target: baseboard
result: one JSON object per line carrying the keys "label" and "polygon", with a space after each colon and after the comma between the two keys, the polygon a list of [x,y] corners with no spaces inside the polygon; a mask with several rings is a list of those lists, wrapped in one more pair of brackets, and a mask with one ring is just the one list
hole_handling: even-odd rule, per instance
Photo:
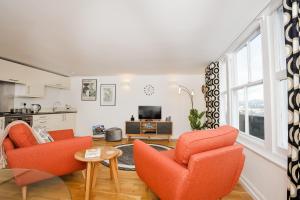
{"label": "baseboard", "polygon": [[266,199],[262,193],[261,195],[261,193],[248,179],[243,176],[241,176],[239,182],[240,180],[240,183],[243,187],[249,194],[254,200],[266,200]]}

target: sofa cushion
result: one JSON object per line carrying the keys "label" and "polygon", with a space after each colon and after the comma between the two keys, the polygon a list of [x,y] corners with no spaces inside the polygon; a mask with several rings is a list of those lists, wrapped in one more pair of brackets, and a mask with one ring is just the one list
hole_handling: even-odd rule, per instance
{"label": "sofa cushion", "polygon": [[4,151],[6,152],[14,149],[15,147],[12,141],[8,138],[8,137],[4,139],[3,144]]}
{"label": "sofa cushion", "polygon": [[223,126],[216,129],[212,129],[199,131],[187,132],[181,135],[176,145],[175,153],[175,157],[176,161],[180,164],[188,164],[190,157],[195,154],[215,149],[227,146],[233,145],[235,142],[238,134],[238,130],[230,126]]}
{"label": "sofa cushion", "polygon": [[9,131],[9,137],[12,141],[16,147],[26,147],[38,144],[31,131],[26,125],[22,124],[17,124],[13,126],[12,126]]}
{"label": "sofa cushion", "polygon": [[[164,156],[168,158],[173,161],[174,161],[174,163],[178,164],[175,158],[175,150],[173,149],[165,151],[160,151],[159,153]],[[187,168],[187,165],[180,163],[181,166],[185,168]]]}
{"label": "sofa cushion", "polygon": [[64,129],[66,130],[62,130],[48,131],[48,132],[54,140],[55,141],[63,140],[67,139],[71,139],[74,138],[74,134],[73,129]]}

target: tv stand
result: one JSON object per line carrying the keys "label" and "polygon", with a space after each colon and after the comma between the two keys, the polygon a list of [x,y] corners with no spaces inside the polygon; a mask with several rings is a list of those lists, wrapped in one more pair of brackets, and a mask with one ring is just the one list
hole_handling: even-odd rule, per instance
{"label": "tv stand", "polygon": [[152,120],[150,121],[146,120],[142,120],[140,121],[129,121],[125,122],[126,132],[126,133],[128,140],[132,137],[142,137],[150,139],[151,138],[159,138],[168,139],[170,142],[170,138],[172,135],[172,122],[168,121],[158,121]]}

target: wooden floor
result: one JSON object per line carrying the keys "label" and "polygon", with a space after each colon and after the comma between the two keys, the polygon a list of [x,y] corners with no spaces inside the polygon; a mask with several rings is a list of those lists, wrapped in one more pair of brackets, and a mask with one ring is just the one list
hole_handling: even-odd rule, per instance
{"label": "wooden floor", "polygon": [[[158,199],[153,193],[145,190],[145,185],[139,178],[135,172],[125,171],[119,171],[120,189],[119,193],[116,192],[114,185],[110,178],[109,173],[109,169],[102,165],[97,177],[97,182],[96,186],[94,190],[92,199],[97,200],[153,200]],[[77,173],[63,178],[65,182],[68,186],[71,192],[72,198],[74,200],[80,200],[84,199],[84,190],[83,179],[81,173]],[[248,193],[238,184],[231,193],[226,197],[222,199],[226,200],[250,200],[252,199]],[[160,141],[158,140],[150,140],[145,142],[165,145],[173,147],[175,146],[175,142],[169,142],[165,140]],[[107,145],[114,146],[123,143],[127,143],[125,140],[121,142],[116,142],[110,143],[103,140],[95,141],[95,145]]]}
{"label": "wooden floor", "polygon": [[[116,192],[114,183],[110,178],[109,168],[101,165],[100,166],[97,178],[97,182],[92,194],[92,200],[157,200],[158,198],[150,191],[146,191],[144,183],[139,178],[135,172],[129,171],[119,171],[120,192]],[[50,182],[45,181],[32,185],[28,187],[28,200],[52,200],[57,199],[62,200],[66,200],[65,195],[66,192],[61,185],[52,187],[46,186],[51,184],[51,179]],[[73,200],[84,200],[84,180],[81,172],[77,172],[63,177],[62,178],[64,182],[60,181],[62,184],[65,183],[69,189],[72,199]],[[239,183],[230,194],[222,200],[252,200]],[[7,200],[13,200],[20,199],[21,195],[20,189],[6,189],[3,192],[0,186],[0,194],[5,194]],[[123,143],[127,143],[125,140],[121,142],[111,143],[106,142],[103,140],[93,142],[97,145],[107,145],[114,146]],[[176,142],[171,142],[155,140],[146,141],[144,142],[161,144],[173,147]],[[42,197],[42,193],[45,193],[47,197]]]}

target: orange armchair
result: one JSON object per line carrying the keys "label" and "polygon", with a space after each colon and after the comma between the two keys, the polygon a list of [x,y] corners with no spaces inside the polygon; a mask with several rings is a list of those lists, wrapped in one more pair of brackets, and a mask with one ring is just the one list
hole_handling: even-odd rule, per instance
{"label": "orange armchair", "polygon": [[223,197],[230,193],[238,180],[244,163],[243,146],[234,144],[238,133],[237,130],[229,126],[224,126],[214,130],[196,131],[182,134],[180,137],[174,150],[159,152],[137,139],[134,143],[134,159],[137,172],[139,176],[153,192],[157,194],[162,200],[215,200]]}

